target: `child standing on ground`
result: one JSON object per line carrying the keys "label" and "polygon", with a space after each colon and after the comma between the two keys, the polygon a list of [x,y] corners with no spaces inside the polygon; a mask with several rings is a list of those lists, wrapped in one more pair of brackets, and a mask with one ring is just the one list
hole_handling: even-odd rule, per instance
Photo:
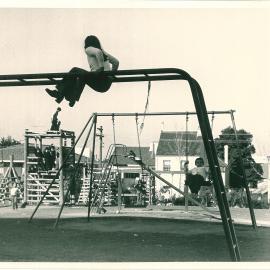
{"label": "child standing on ground", "polygon": [[17,183],[14,183],[10,191],[10,195],[11,197],[13,210],[18,209],[18,200],[19,190],[17,186]]}

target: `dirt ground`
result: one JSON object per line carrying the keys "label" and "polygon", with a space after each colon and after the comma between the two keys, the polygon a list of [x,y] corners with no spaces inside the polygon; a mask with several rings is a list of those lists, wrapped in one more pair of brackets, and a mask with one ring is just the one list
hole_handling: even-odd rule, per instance
{"label": "dirt ground", "polygon": [[[151,217],[124,215],[101,215],[93,217],[87,222],[87,209],[72,210],[66,209],[57,229],[53,228],[58,209],[50,207],[41,214],[37,214],[30,224],[28,221],[33,209],[27,209],[9,210],[1,208],[2,212],[0,216],[0,239],[1,243],[0,262],[198,262],[221,262],[231,261],[222,225],[220,222],[209,222],[204,220],[157,218],[153,212]],[[243,262],[270,262],[270,227],[260,227],[255,231],[249,225],[235,225],[236,233]]]}

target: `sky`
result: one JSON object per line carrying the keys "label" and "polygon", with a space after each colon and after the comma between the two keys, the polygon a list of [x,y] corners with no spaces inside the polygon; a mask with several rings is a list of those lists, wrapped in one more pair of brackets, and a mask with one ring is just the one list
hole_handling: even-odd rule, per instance
{"label": "sky", "polygon": [[[118,7],[74,8],[60,7],[10,8],[0,7],[0,74],[12,74],[66,72],[75,66],[89,70],[83,47],[85,37],[92,34],[98,36],[105,50],[119,59],[120,63],[119,69],[158,68],[174,67],[183,69],[200,83],[208,111],[235,110],[236,129],[244,129],[253,134],[255,146],[259,155],[270,155],[270,112],[269,108],[270,96],[270,7],[254,6],[250,7],[216,6],[168,6],[156,8],[152,5],[145,7],[143,5],[130,8],[122,5]],[[50,126],[51,117],[59,105],[45,93],[45,86],[31,86],[27,87],[0,87],[1,115],[0,136],[11,136],[19,140],[23,139],[24,129],[37,130],[47,130]],[[107,93],[97,93],[86,86],[80,101],[71,109],[64,100],[60,105],[62,110],[59,115],[62,129],[75,131],[77,136],[93,112],[143,112],[146,103],[147,91],[147,82],[114,84]],[[148,108],[148,112],[182,112],[195,110],[187,82],[173,81],[152,82]],[[147,117],[141,137],[141,145],[147,146],[152,142],[158,140],[161,129],[171,131],[185,130],[185,117],[173,116],[171,117]],[[135,146],[137,141],[135,117],[115,119],[116,142]],[[98,125],[103,125],[105,149],[113,142],[113,131],[111,117],[98,119]],[[216,115],[213,127],[214,138],[222,129],[230,125],[230,115]],[[198,130],[197,117],[189,117],[189,130]]]}

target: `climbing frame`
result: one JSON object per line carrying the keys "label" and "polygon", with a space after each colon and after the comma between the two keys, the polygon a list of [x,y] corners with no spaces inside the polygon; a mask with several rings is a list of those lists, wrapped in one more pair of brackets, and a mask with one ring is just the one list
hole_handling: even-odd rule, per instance
{"label": "climbing frame", "polygon": [[[25,132],[25,148],[24,155],[25,153],[24,174],[24,202],[31,204],[37,204],[40,200],[57,173],[57,168],[55,168],[48,170],[44,167],[43,161],[35,155],[35,149],[38,143],[39,149],[44,150],[45,144],[45,140],[58,145],[59,156],[58,159],[58,166],[61,166],[63,159],[68,148],[70,148],[74,145],[75,136],[74,132],[62,130],[58,131],[34,132],[27,130]],[[65,169],[59,175],[52,187],[44,199],[44,203],[49,204],[61,204],[63,201],[65,186]],[[75,163],[75,150],[67,162],[65,168],[67,169],[69,165]],[[31,144],[31,140],[36,142]]]}

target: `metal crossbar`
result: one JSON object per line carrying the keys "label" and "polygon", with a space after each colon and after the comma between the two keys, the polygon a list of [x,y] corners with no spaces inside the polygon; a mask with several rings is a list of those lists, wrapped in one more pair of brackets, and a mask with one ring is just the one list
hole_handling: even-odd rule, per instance
{"label": "metal crossbar", "polygon": [[[0,75],[0,87],[15,86],[55,85],[63,79],[66,78],[75,78],[77,77],[90,79],[95,77],[100,72],[76,73],[71,73],[64,72],[60,73],[50,73],[28,74]],[[102,72],[106,75],[111,76],[113,83],[120,82],[128,82],[149,81],[172,80],[186,80],[185,76],[179,74],[178,69],[170,68],[165,68],[161,69],[148,69],[126,70],[112,71],[108,71]]]}
{"label": "metal crossbar", "polygon": [[[131,112],[129,113],[97,113],[98,118],[99,117],[114,116],[120,117],[131,116],[167,116],[165,115],[169,116],[185,115],[195,115],[198,113],[194,112],[154,112],[140,113],[136,112],[136,113]],[[231,114],[231,112],[235,112],[235,110],[231,110],[225,111],[225,110],[223,111],[208,111],[207,114]]]}

